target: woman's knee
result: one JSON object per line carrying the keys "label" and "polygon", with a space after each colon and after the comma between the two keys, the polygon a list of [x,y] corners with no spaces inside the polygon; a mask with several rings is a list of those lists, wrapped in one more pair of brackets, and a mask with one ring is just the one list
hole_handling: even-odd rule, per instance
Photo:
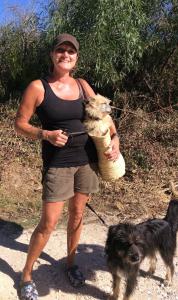
{"label": "woman's knee", "polygon": [[57,221],[54,220],[48,221],[41,220],[38,226],[37,227],[37,231],[43,234],[48,235],[52,233],[55,229],[57,224]]}
{"label": "woman's knee", "polygon": [[77,209],[69,209],[69,219],[72,219],[74,221],[79,221],[83,218],[84,210],[82,209],[83,210]]}
{"label": "woman's knee", "polygon": [[69,205],[68,209],[69,215],[69,217],[71,217],[75,219],[81,219],[81,218],[83,215],[85,207],[85,203],[84,205],[80,205],[74,204],[76,205]]}

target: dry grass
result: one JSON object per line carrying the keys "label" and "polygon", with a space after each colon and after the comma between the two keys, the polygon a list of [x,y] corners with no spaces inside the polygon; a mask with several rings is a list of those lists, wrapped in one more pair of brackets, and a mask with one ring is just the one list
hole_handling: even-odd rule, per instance
{"label": "dry grass", "polygon": [[[95,209],[103,215],[110,213],[116,215],[119,221],[141,219],[152,217],[164,214],[170,196],[165,193],[165,188],[170,180],[178,182],[178,111],[161,113],[156,115],[152,114],[147,114],[141,110],[137,110],[133,114],[123,113],[120,119],[118,129],[121,139],[121,149],[126,161],[126,176],[115,183],[107,183],[100,180],[100,192],[92,197],[92,204]],[[35,225],[40,215],[41,205],[41,184],[40,186],[41,172],[40,143],[26,140],[25,138],[17,137],[14,131],[13,126],[16,108],[11,104],[0,106],[0,140],[1,144],[0,161],[1,165],[0,176],[0,196],[1,218],[20,223],[25,227]],[[67,213],[65,209],[64,219]]]}

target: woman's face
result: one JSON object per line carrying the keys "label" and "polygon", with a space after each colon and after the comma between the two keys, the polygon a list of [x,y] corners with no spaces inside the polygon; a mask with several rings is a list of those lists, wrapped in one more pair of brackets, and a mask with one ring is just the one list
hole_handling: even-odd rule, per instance
{"label": "woman's face", "polygon": [[78,58],[78,56],[77,52],[75,48],[72,44],[68,43],[64,43],[58,46],[58,47],[51,52],[51,58],[54,65],[54,68],[57,70],[67,71],[69,72],[74,68]]}

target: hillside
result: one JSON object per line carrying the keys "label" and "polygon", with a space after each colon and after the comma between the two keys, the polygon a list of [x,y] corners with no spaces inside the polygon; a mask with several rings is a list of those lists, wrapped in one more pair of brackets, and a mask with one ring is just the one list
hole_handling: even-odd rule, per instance
{"label": "hillside", "polygon": [[[123,111],[119,120],[118,127],[118,131],[120,135],[121,150],[126,161],[126,176],[115,183],[107,183],[100,180],[100,192],[92,198],[91,205],[102,215],[111,213],[118,217],[118,220],[129,220],[142,219],[156,215],[160,215],[165,211],[166,203],[169,199],[169,181],[178,182],[178,112],[173,110],[167,111],[161,110],[153,114],[148,114],[139,109],[131,112]],[[5,105],[1,104],[0,109],[0,138],[1,144],[0,161],[1,165],[0,174],[0,196],[1,218],[21,223],[25,228],[36,224],[40,212],[41,202],[41,172],[40,143],[26,140],[25,138],[17,137],[13,128],[13,124],[16,110],[11,103]]]}

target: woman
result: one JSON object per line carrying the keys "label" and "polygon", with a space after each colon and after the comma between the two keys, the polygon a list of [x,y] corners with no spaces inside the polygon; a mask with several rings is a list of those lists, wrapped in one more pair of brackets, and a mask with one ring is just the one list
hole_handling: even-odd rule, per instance
{"label": "woman", "polygon": [[[94,193],[98,191],[98,178],[94,167],[97,160],[96,151],[92,142],[86,133],[82,122],[84,117],[84,109],[83,102],[85,93],[88,97],[96,95],[86,81],[82,79],[78,80],[74,79],[71,74],[77,63],[79,52],[79,44],[75,37],[69,34],[60,34],[54,41],[50,55],[53,67],[52,73],[47,78],[31,82],[25,91],[16,116],[15,126],[17,133],[21,134],[33,139],[42,139],[43,178],[43,191],[42,195],[43,203],[41,220],[32,235],[30,242],[26,263],[22,273],[21,290],[21,298],[26,300],[31,299],[37,300],[38,295],[35,284],[32,280],[32,271],[34,263],[40,255],[57,223],[62,211],[65,200],[69,199],[69,214],[67,230],[67,247],[68,251],[67,260],[67,273],[71,284],[76,287],[83,285],[85,281],[84,276],[74,263],[75,254],[78,244],[82,228],[82,222],[84,209],[90,193]],[[119,141],[116,133],[116,129],[113,122],[111,121],[112,151],[106,154],[107,158],[113,160],[117,159],[119,152]],[[42,125],[42,129],[35,127],[30,124],[30,119],[34,113],[37,113]]]}

